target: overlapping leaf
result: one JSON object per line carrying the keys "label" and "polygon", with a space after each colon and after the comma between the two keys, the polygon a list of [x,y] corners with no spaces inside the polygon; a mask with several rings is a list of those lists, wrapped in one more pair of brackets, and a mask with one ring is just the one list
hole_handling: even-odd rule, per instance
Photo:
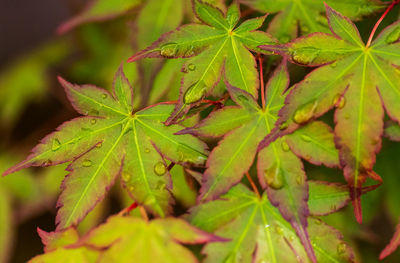
{"label": "overlapping leaf", "polygon": [[[282,42],[286,43],[300,34],[302,35],[313,32],[329,32],[329,28],[328,23],[324,14],[324,2],[355,21],[363,16],[368,15],[382,8],[384,6],[381,2],[374,0],[295,0],[279,0],[275,1],[265,0],[240,0],[240,2],[248,5],[262,12],[273,13],[278,13],[273,19],[269,25],[268,32],[279,39]],[[297,31],[300,27],[300,32]]]}
{"label": "overlapping leaf", "polygon": [[[180,133],[188,133],[206,136],[225,136],[218,146],[214,148],[209,157],[201,189],[200,200],[212,200],[227,192],[231,187],[239,182],[252,165],[259,143],[271,130],[277,118],[277,113],[282,106],[285,98],[284,92],[289,84],[289,80],[285,62],[279,66],[266,87],[266,104],[265,108],[260,107],[252,96],[239,89],[232,87],[228,88],[232,98],[239,106],[228,106],[218,111],[211,113],[210,116],[194,127],[186,129]],[[306,228],[309,211],[307,206],[308,194],[308,188],[302,162],[291,150],[311,162],[317,164],[323,163],[329,166],[337,166],[339,161],[337,151],[334,146],[333,135],[329,127],[321,122],[314,122],[293,134],[274,142],[266,148],[259,152],[257,164],[258,176],[261,186],[266,189],[271,203],[278,207],[284,218],[290,222],[296,230],[312,259],[313,256],[312,249],[309,243]]]}
{"label": "overlapping leaf", "polygon": [[322,115],[330,109],[336,107],[335,116],[335,139],[336,145],[340,152],[341,165],[344,169],[344,175],[350,187],[356,216],[360,223],[362,219],[360,199],[362,185],[366,178],[381,179],[372,171],[375,160],[375,155],[380,150],[384,109],[393,120],[400,122],[400,108],[398,102],[400,98],[400,75],[396,69],[396,65],[400,65],[400,45],[398,41],[400,34],[400,22],[395,23],[384,30],[370,46],[364,45],[357,29],[352,22],[327,6],[327,14],[333,34],[316,33],[295,40],[291,43],[275,46],[264,46],[264,48],[281,54],[289,58],[293,62],[301,65],[314,66],[320,66],[294,87],[286,99],[285,106],[279,113],[280,118],[274,132],[266,138],[260,147],[267,145],[276,135],[289,133],[310,120]]}
{"label": "overlapping leaf", "polygon": [[62,185],[63,191],[59,200],[60,209],[57,216],[58,230],[78,223],[104,196],[119,174],[122,174],[123,183],[136,202],[143,205],[156,215],[163,216],[171,210],[172,198],[168,189],[172,188],[164,157],[178,164],[192,163],[200,166],[207,157],[206,145],[199,140],[189,135],[178,136],[173,134],[183,128],[178,125],[165,126],[163,123],[173,110],[173,105],[161,104],[150,107],[134,113],[132,106],[133,102],[132,89],[121,68],[115,76],[113,95],[106,91],[90,85],[77,86],[59,78],[72,104],[77,111],[85,116],[74,119],[60,126],[57,131],[45,137],[28,158],[5,172],[7,174],[29,166],[47,166],[72,161],[67,169],[71,172],[65,179]]}
{"label": "overlapping leaf", "polygon": [[177,58],[182,57],[193,57],[185,62],[183,69],[186,73],[182,80],[180,102],[177,106],[173,115],[168,121],[169,123],[178,118],[188,110],[188,106],[199,101],[206,95],[211,93],[213,88],[220,80],[223,67],[226,72],[226,78],[231,84],[257,97],[257,90],[259,83],[255,59],[249,50],[256,52],[262,52],[257,46],[275,42],[272,38],[264,32],[256,31],[264,22],[265,17],[248,20],[237,26],[240,15],[238,6],[234,4],[230,6],[225,17],[220,10],[198,0],[193,0],[193,6],[194,12],[203,24],[188,24],[166,34],[146,49],[132,56],[129,61],[135,61],[142,58],[153,57]]}
{"label": "overlapping leaf", "polygon": [[115,0],[111,1],[107,0],[91,0],[91,3],[88,4],[84,11],[83,11],[78,15],[72,18],[61,25],[58,29],[58,33],[64,33],[79,25],[90,22],[103,20],[110,19],[123,14],[127,12],[140,4],[143,0]]}
{"label": "overlapping leaf", "polygon": [[399,223],[396,228],[395,232],[390,242],[384,249],[381,253],[379,257],[381,260],[394,252],[400,244],[400,223]]}
{"label": "overlapping leaf", "polygon": [[[219,200],[206,203],[193,208],[190,212],[189,219],[192,224],[206,231],[212,232],[219,236],[231,239],[231,242],[207,244],[203,251],[207,256],[204,262],[208,263],[231,262],[308,262],[307,254],[294,230],[282,217],[278,210],[270,203],[264,194],[260,199],[252,192],[242,185],[237,185]],[[354,258],[352,250],[342,239],[342,235],[336,230],[317,219],[308,218],[310,238],[318,262],[353,262]]]}
{"label": "overlapping leaf", "polygon": [[79,240],[79,236],[77,232],[74,228],[69,228],[64,231],[60,232],[50,232],[48,233],[40,229],[37,230],[39,234],[45,247],[45,254],[39,255],[31,259],[28,263],[47,263],[58,262],[62,263],[75,262],[96,263],[99,258],[101,252],[90,248],[84,247],[70,247],[74,244]]}
{"label": "overlapping leaf", "polygon": [[196,257],[186,248],[180,244],[201,244],[209,242],[221,242],[226,240],[205,232],[194,227],[180,219],[172,218],[158,219],[147,222],[139,218],[129,217],[114,216],[109,218],[106,222],[90,232],[80,241],[80,244],[94,248],[105,250],[98,262],[129,262],[152,263],[158,262],[163,263],[171,262],[172,263],[193,263],[198,262]]}

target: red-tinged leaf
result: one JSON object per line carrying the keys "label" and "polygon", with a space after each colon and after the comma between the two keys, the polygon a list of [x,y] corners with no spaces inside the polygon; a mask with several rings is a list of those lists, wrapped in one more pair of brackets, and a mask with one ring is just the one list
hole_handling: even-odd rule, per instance
{"label": "red-tinged leaf", "polygon": [[400,222],[396,227],[395,233],[394,234],[390,242],[384,249],[380,254],[379,259],[381,260],[385,258],[391,254],[397,249],[400,244]]}
{"label": "red-tinged leaf", "polygon": [[295,132],[286,136],[285,135],[286,141],[294,153],[298,156],[308,161],[313,164],[318,165],[323,164],[328,167],[339,167],[339,156],[338,151],[335,147],[334,140],[334,136],[332,130],[329,126],[324,123],[320,121],[315,121],[311,123],[306,125],[305,125],[300,128]]}
{"label": "red-tinged leaf", "polygon": [[190,225],[181,219],[173,218],[158,219],[147,222],[139,218],[131,217],[112,216],[103,224],[89,232],[79,243],[82,246],[94,247],[100,249],[104,249],[104,253],[98,262],[134,262],[149,263],[158,262],[162,263],[169,262],[180,262],[184,263],[197,262],[197,258],[186,248],[180,244],[201,244],[211,242],[221,242],[226,240],[205,232]]}
{"label": "red-tinged leaf", "polygon": [[93,86],[87,85],[80,86],[71,84],[61,78],[60,81],[66,90],[68,97],[76,110],[86,116],[75,119],[60,126],[56,132],[45,137],[28,158],[5,172],[7,174],[29,166],[46,166],[66,162],[72,162],[67,169],[70,173],[66,177],[62,185],[62,192],[58,202],[59,209],[56,220],[59,230],[78,224],[95,205],[103,199],[118,175],[122,173],[122,180],[128,191],[137,203],[143,205],[152,213],[159,216],[164,216],[170,212],[173,200],[169,191],[172,187],[170,177],[166,167],[165,158],[175,163],[182,164],[191,163],[197,165],[203,164],[207,156],[206,145],[196,138],[190,135],[173,135],[183,127],[179,125],[166,126],[162,124],[172,111],[173,105],[161,104],[149,107],[137,112],[132,109],[133,99],[132,88],[120,68],[115,77],[113,94]]}
{"label": "red-tinged leaf", "polygon": [[38,228],[38,233],[41,238],[44,245],[45,254],[39,255],[35,257],[28,261],[30,263],[47,263],[58,262],[63,263],[76,262],[95,263],[101,256],[101,251],[96,250],[91,248],[83,247],[74,247],[74,244],[78,242],[79,238],[78,232],[73,228],[68,228],[63,231],[59,232],[46,232]]}
{"label": "red-tinged leaf", "polygon": [[[285,98],[284,92],[290,84],[285,62],[278,67],[269,81],[266,88],[266,104],[264,109],[260,107],[251,95],[241,90],[227,85],[232,98],[240,107],[233,107],[216,111],[193,128],[186,129],[181,133],[199,134],[205,136],[211,136],[226,134],[220,143],[212,151],[207,162],[207,168],[204,174],[200,200],[212,200],[225,193],[234,185],[239,182],[252,164],[258,144],[263,136],[270,132],[277,118],[277,113],[282,106]],[[307,232],[307,217],[309,213],[307,204],[308,196],[308,189],[306,177],[301,160],[292,152],[285,138],[271,144],[258,154],[258,176],[261,186],[266,189],[272,204],[278,207],[284,218],[290,222],[296,230],[310,258],[315,262],[315,256],[310,243]],[[316,123],[315,126],[305,127],[303,133],[299,131],[293,138],[299,138],[306,133],[314,143],[306,146],[302,144],[296,145],[292,143],[295,150],[309,159],[326,163],[333,166],[338,164],[338,155],[334,145],[331,130],[324,125]],[[235,112],[238,119],[228,117],[227,112]]]}
{"label": "red-tinged leaf", "polygon": [[101,21],[114,18],[118,16],[122,15],[126,13],[130,10],[137,6],[141,3],[141,0],[115,0],[111,1],[105,0],[91,0],[91,3],[88,4],[84,11],[83,11],[78,15],[63,23],[57,30],[58,34],[62,34],[82,24],[90,22]]}
{"label": "red-tinged leaf", "polygon": [[[209,243],[204,247],[203,252],[206,256],[205,263],[233,262],[309,262],[306,252],[292,226],[282,217],[277,208],[270,203],[265,194],[260,198],[240,183],[219,199],[199,205],[191,209],[188,218],[192,224],[206,231],[212,232],[220,236],[231,240],[225,243]],[[353,262],[354,256],[350,247],[344,242],[341,233],[317,219],[308,219],[310,237],[318,262]]]}
{"label": "red-tinged leaf", "polygon": [[261,31],[253,31],[262,25],[265,17],[255,19],[236,27],[239,17],[239,10],[236,4],[231,5],[225,15],[218,9],[198,0],[193,0],[193,8],[196,15],[204,24],[191,24],[180,27],[175,30],[165,34],[158,40],[146,49],[132,56],[129,61],[134,61],[147,57],[153,58],[158,57],[174,58],[185,57],[193,57],[185,62],[183,68],[188,69],[182,80],[179,102],[176,107],[174,112],[167,122],[169,124],[176,121],[188,112],[189,108],[197,103],[205,96],[211,93],[220,80],[224,69],[229,83],[257,97],[257,91],[259,83],[255,59],[249,50],[257,52],[262,52],[257,45],[275,43],[273,38]]}
{"label": "red-tinged leaf", "polygon": [[354,20],[358,20],[363,17],[379,10],[384,7],[383,3],[373,0],[358,0],[348,1],[326,0],[321,0],[307,1],[303,0],[297,1],[280,1],[258,0],[241,0],[239,1],[250,6],[253,8],[262,12],[275,13],[279,12],[272,20],[268,28],[268,32],[277,37],[282,42],[286,43],[300,34],[303,35],[313,32],[329,32],[328,23],[325,16],[321,15],[324,11],[324,3],[326,3]]}
{"label": "red-tinged leaf", "polygon": [[347,205],[350,201],[350,197],[347,185],[343,185],[338,183],[332,183],[321,181],[309,181],[309,199],[308,203],[311,216],[321,216],[330,214],[336,212]]}
{"label": "red-tinged leaf", "polygon": [[390,140],[395,141],[400,141],[400,126],[396,123],[392,121],[386,121],[384,127],[385,125],[384,134],[384,135],[390,139]]}
{"label": "red-tinged leaf", "polygon": [[[264,147],[279,137],[292,132],[309,121],[322,115],[330,109],[336,107],[335,116],[335,143],[340,155],[340,165],[344,170],[344,175],[350,189],[357,220],[362,221],[360,197],[362,193],[362,185],[368,177],[379,181],[379,177],[372,171],[375,161],[375,157],[381,146],[381,137],[383,130],[383,123],[384,107],[390,117],[395,121],[400,122],[400,109],[397,102],[400,98],[400,91],[396,83],[400,83],[400,76],[396,71],[396,65],[400,65],[397,53],[400,47],[396,42],[399,37],[397,33],[400,23],[395,23],[384,30],[370,46],[365,46],[361,39],[357,29],[348,18],[344,17],[327,6],[327,14],[333,36],[329,37],[333,42],[344,43],[349,47],[344,51],[324,47],[314,34],[295,40],[291,43],[283,45],[265,47],[266,49],[280,53],[288,57],[294,62],[301,64],[315,66],[322,66],[313,71],[302,81],[293,88],[285,101],[285,105],[279,113],[280,118],[271,134],[267,136],[261,144],[260,148]],[[329,35],[321,35],[323,39]]]}

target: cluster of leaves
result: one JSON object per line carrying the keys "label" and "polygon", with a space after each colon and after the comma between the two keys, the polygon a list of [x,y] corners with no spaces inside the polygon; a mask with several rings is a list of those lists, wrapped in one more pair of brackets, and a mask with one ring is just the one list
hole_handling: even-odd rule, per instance
{"label": "cluster of leaves", "polygon": [[[129,15],[142,5],[136,23],[139,33],[135,43],[139,50],[115,73],[111,91],[91,85],[76,85],[58,77],[73,107],[81,116],[64,123],[40,141],[27,159],[5,171],[5,175],[33,166],[52,166],[68,162],[68,174],[63,181],[57,205],[56,230],[48,233],[38,229],[45,248],[45,254],[33,258],[30,262],[51,262],[63,260],[79,262],[196,262],[201,258],[207,262],[355,262],[356,258],[353,250],[339,231],[325,223],[320,217],[334,213],[352,201],[357,222],[362,223],[361,196],[381,185],[383,179],[373,171],[376,155],[380,151],[383,133],[393,141],[400,141],[400,22],[387,26],[372,42],[376,27],[366,45],[352,21],[385,9],[385,3],[369,0],[347,1],[287,1],[245,0],[239,1],[252,12],[261,11],[262,16],[245,19],[236,1],[226,7],[225,1],[177,0],[115,1],[97,0],[79,15],[60,27],[58,32],[66,32],[84,23]],[[132,206],[81,236],[75,228],[106,196],[117,180],[132,200]],[[309,179],[305,171],[303,160],[314,165],[342,169],[347,184]],[[290,80],[288,62],[302,66],[317,67],[293,86]],[[381,255],[381,259],[387,256],[400,244],[400,226]],[[180,25],[191,6],[197,22]],[[328,121],[317,118],[334,109],[334,129]],[[184,245],[204,244],[202,256]],[[266,12],[276,14],[265,29]],[[391,120],[384,123],[385,111]],[[379,181],[372,186],[366,179]],[[387,11],[399,2],[393,1]],[[166,62],[152,58],[167,58]],[[179,213],[182,205],[186,213]],[[140,80],[129,80],[140,75]]]}

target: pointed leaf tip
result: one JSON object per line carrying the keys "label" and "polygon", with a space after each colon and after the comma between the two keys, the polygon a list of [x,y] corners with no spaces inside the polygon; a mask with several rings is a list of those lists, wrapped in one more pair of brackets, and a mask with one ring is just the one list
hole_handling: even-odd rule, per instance
{"label": "pointed leaf tip", "polygon": [[391,254],[397,249],[400,244],[400,221],[397,226],[394,234],[389,244],[384,248],[380,254],[379,259],[381,260],[385,258]]}

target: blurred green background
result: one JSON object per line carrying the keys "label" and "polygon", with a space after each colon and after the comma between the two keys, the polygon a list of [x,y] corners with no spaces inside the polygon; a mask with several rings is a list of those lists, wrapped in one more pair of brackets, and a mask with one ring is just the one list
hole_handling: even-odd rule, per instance
{"label": "blurred green background", "polygon": [[[55,32],[63,22],[82,13],[88,1],[72,0],[52,0],[32,1],[1,0],[0,8],[0,172],[4,171],[27,156],[30,150],[42,138],[63,122],[77,116],[67,100],[63,90],[56,80],[57,74],[74,83],[90,83],[110,90],[115,70],[134,52],[149,45],[163,33],[194,20],[189,0],[176,1],[169,12],[154,23],[154,17],[160,17],[162,11],[159,7],[163,0],[132,0],[121,10],[117,10],[115,3],[124,1],[112,1],[80,16],[77,22],[82,24],[60,35]],[[63,177],[67,174],[65,164],[49,168],[30,168],[0,179],[0,262],[24,262],[42,252],[42,245],[36,231],[37,227],[51,232],[55,227],[56,202]],[[359,226],[353,216],[351,207],[347,207],[338,213],[322,218],[338,229],[353,246],[361,262],[378,262],[378,254],[389,241],[400,216],[400,144],[384,139],[381,153],[377,157],[376,172],[382,176],[384,183],[381,187],[363,197],[364,224]],[[137,95],[137,105],[147,105],[162,100],[175,100],[178,96],[181,60],[145,60],[136,64],[124,64],[124,70],[133,85]],[[106,216],[116,212],[130,203],[128,196],[122,196],[118,182],[106,200],[93,211],[78,228],[83,233],[103,220]],[[182,208],[191,206],[195,201],[195,191],[187,186],[182,169],[174,168],[173,172],[184,190],[178,194]],[[341,171],[306,165],[309,178],[343,182]],[[372,27],[379,15],[367,18],[358,23],[362,35],[367,38]],[[380,29],[399,18],[400,8],[396,7],[384,21]],[[308,72],[304,69],[291,65],[292,79],[299,80]],[[400,250],[381,262],[400,262]],[[115,13],[100,22],[91,22],[91,17],[106,15],[111,12]],[[223,8],[223,1],[209,0]],[[332,123],[332,114],[327,114],[325,121]],[[253,12],[251,16],[261,15]]]}

